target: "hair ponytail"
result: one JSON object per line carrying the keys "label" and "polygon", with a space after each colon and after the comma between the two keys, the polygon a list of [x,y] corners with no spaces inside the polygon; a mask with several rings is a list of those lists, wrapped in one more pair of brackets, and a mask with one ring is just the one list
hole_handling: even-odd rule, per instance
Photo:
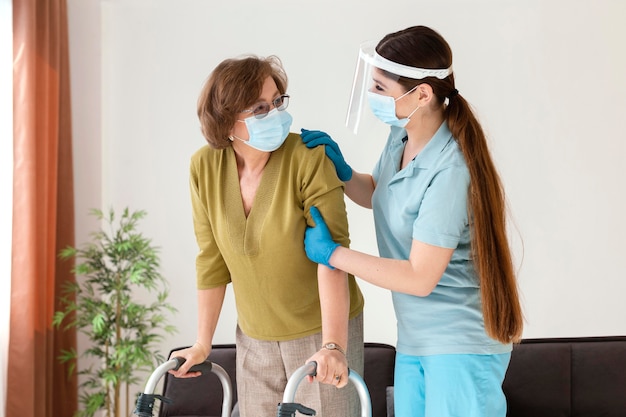
{"label": "hair ponytail", "polygon": [[523,320],[518,291],[506,229],[506,205],[504,189],[497,171],[491,158],[484,132],[466,100],[456,92],[451,98],[445,112],[450,131],[456,139],[463,154],[470,173],[470,182],[468,204],[473,261],[479,278],[485,329],[491,337],[504,343],[517,342],[521,337],[523,326]]}

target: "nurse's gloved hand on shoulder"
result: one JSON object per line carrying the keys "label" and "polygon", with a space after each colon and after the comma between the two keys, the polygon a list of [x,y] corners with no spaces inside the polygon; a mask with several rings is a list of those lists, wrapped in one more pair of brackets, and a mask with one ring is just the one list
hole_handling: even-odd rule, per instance
{"label": "nurse's gloved hand on shoulder", "polygon": [[310,209],[310,213],[312,218],[315,223],[315,227],[306,227],[304,243],[307,257],[312,261],[326,266],[332,269],[334,269],[329,263],[330,258],[335,249],[340,245],[333,240],[329,230],[323,219],[322,215],[316,207],[313,205]]}
{"label": "nurse's gloved hand on shoulder", "polygon": [[322,131],[301,129],[301,136],[303,141],[308,148],[312,148],[321,145],[325,145],[325,152],[327,156],[334,164],[339,179],[344,182],[349,181],[352,177],[352,169],[346,162],[341,152],[337,143],[326,133]]}

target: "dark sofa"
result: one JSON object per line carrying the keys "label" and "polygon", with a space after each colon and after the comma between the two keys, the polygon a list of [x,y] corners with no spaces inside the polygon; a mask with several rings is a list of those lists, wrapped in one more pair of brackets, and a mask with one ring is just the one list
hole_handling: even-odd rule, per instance
{"label": "dark sofa", "polygon": [[[613,337],[565,338],[527,339],[514,346],[511,361],[503,386],[508,401],[508,417],[626,417],[626,336]],[[167,375],[164,382],[163,395],[173,400],[173,404],[163,404],[159,413],[159,417],[190,416],[221,416],[222,392],[221,384],[215,375],[207,374],[195,379],[177,379]],[[395,350],[393,346],[377,343],[365,343],[365,367],[363,377],[370,393],[373,417],[393,417],[392,387]],[[215,345],[209,360],[221,365],[228,373],[233,381],[233,388],[236,380],[234,345]],[[238,394],[233,391],[235,404]]]}
{"label": "dark sofa", "polygon": [[626,417],[626,337],[614,337],[562,338],[528,339],[515,346],[503,386],[507,399],[510,417]]}

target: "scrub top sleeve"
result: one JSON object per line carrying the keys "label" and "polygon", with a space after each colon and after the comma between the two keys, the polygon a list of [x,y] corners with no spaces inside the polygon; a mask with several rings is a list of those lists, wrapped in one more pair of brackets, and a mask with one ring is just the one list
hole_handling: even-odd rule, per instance
{"label": "scrub top sleeve", "polygon": [[413,239],[430,245],[453,249],[457,247],[463,232],[468,226],[468,207],[469,173],[465,166],[453,166],[442,170],[435,175],[427,189],[420,207],[418,216],[413,225]]}

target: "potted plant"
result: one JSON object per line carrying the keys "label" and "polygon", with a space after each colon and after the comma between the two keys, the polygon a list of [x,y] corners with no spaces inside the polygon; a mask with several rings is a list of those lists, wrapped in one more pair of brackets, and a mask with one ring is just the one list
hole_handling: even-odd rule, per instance
{"label": "potted plant", "polygon": [[[67,283],[61,299],[62,310],[55,312],[53,323],[55,327],[73,328],[87,336],[90,343],[87,349],[79,355],[75,350],[63,352],[59,358],[60,362],[70,362],[70,373],[75,371],[78,357],[90,358],[92,364],[78,371],[79,379],[79,402],[84,407],[75,414],[81,417],[91,417],[102,409],[106,417],[119,417],[122,410],[122,391],[125,391],[125,415],[129,416],[131,396],[130,386],[141,381],[136,375],[153,369],[165,359],[155,349],[157,343],[163,339],[165,333],[174,333],[174,327],[167,324],[166,312],[172,313],[176,311],[167,301],[168,294],[167,283],[159,271],[160,263],[157,249],[137,229],[139,220],[147,214],[144,210],[131,212],[126,207],[118,220],[112,208],[106,215],[100,210],[91,210],[91,214],[96,216],[103,226],[100,230],[91,234],[93,239],[79,248],[69,247],[60,252],[61,259],[75,258],[76,262],[73,271],[77,277],[77,283]],[[137,300],[148,297],[153,299],[145,304]]]}

